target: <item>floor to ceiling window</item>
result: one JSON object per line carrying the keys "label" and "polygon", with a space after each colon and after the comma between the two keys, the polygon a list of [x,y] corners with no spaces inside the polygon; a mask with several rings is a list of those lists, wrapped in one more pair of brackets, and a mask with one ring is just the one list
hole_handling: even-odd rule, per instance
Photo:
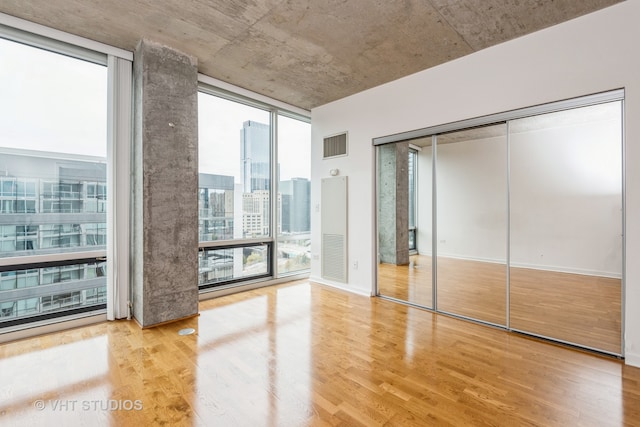
{"label": "floor to ceiling window", "polygon": [[203,88],[198,97],[199,143],[199,286],[203,289],[272,278],[281,274],[305,272],[309,267],[309,225],[310,127],[307,121],[278,113],[278,109],[244,100],[232,99],[209,88]]}
{"label": "floor to ceiling window", "polygon": [[107,56],[95,54],[88,60],[61,54],[0,38],[0,180],[0,328],[64,316],[72,313],[105,310],[106,304],[107,181]]}
{"label": "floor to ceiling window", "polygon": [[270,215],[271,207],[271,172],[270,115],[268,111],[200,92],[198,100],[199,120],[199,235],[201,249],[199,253],[199,285],[204,286],[228,282],[250,277],[263,277],[271,275],[270,253],[272,249]]}
{"label": "floor to ceiling window", "polygon": [[311,161],[310,152],[310,123],[304,122],[278,114],[277,148],[278,156],[278,179],[279,217],[277,235],[278,235],[277,266],[279,274],[288,274],[308,270],[310,266],[310,168]]}

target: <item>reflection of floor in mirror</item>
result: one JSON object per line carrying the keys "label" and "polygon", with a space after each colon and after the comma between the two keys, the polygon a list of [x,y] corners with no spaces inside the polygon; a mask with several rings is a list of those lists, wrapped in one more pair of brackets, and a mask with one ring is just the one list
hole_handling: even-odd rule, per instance
{"label": "reflection of floor in mirror", "polygon": [[[620,353],[621,343],[621,279],[520,268],[510,268],[510,328],[615,353]],[[502,325],[506,325],[506,264],[474,261],[440,257],[438,261],[438,310],[444,311]],[[432,279],[431,256],[413,255],[409,265],[397,266],[390,264],[379,264],[379,294],[432,308]]]}

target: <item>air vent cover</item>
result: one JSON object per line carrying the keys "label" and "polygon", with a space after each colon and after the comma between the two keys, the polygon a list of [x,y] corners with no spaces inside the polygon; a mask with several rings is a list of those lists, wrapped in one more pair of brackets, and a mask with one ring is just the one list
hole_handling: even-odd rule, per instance
{"label": "air vent cover", "polygon": [[321,179],[321,207],[322,259],[321,276],[326,279],[344,283],[348,283],[347,266],[347,176],[330,178]]}
{"label": "air vent cover", "polygon": [[335,135],[324,138],[324,144],[323,157],[324,159],[334,157],[347,155],[347,132]]}

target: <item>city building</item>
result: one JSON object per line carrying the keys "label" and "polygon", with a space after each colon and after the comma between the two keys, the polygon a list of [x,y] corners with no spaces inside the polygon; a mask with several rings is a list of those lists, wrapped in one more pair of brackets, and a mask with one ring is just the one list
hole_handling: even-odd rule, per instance
{"label": "city building", "polygon": [[251,193],[255,191],[269,190],[271,178],[270,169],[270,129],[268,125],[252,121],[245,121],[241,130],[241,159],[243,171],[243,185],[244,193]]}
{"label": "city building", "polygon": [[200,173],[198,182],[199,224],[199,241],[211,241],[229,239],[234,238],[234,197],[235,185],[233,176],[226,176]]}
{"label": "city building", "polygon": [[[16,149],[1,149],[0,155],[0,256],[4,258],[57,253],[68,251],[100,251],[104,253],[106,249],[106,168],[105,159]],[[33,318],[57,310],[98,307],[106,302],[105,261],[95,261],[58,266],[53,265],[23,270],[3,270],[0,274],[0,325],[11,325],[17,319]]]}
{"label": "city building", "polygon": [[283,199],[283,205],[286,196],[288,209],[282,209],[292,213],[282,218],[282,233],[297,233],[310,231],[310,192],[311,188],[309,179],[303,178],[292,178],[293,179],[279,182],[279,189]]}

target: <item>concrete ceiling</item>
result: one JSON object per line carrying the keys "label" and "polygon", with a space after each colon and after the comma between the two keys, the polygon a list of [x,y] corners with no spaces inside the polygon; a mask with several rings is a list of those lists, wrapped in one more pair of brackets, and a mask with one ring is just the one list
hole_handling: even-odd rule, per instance
{"label": "concrete ceiling", "polygon": [[197,57],[201,73],[305,109],[309,109],[494,45],[620,2],[619,0],[215,0],[1,0],[1,12],[124,49],[133,50],[141,37],[153,40]]}

